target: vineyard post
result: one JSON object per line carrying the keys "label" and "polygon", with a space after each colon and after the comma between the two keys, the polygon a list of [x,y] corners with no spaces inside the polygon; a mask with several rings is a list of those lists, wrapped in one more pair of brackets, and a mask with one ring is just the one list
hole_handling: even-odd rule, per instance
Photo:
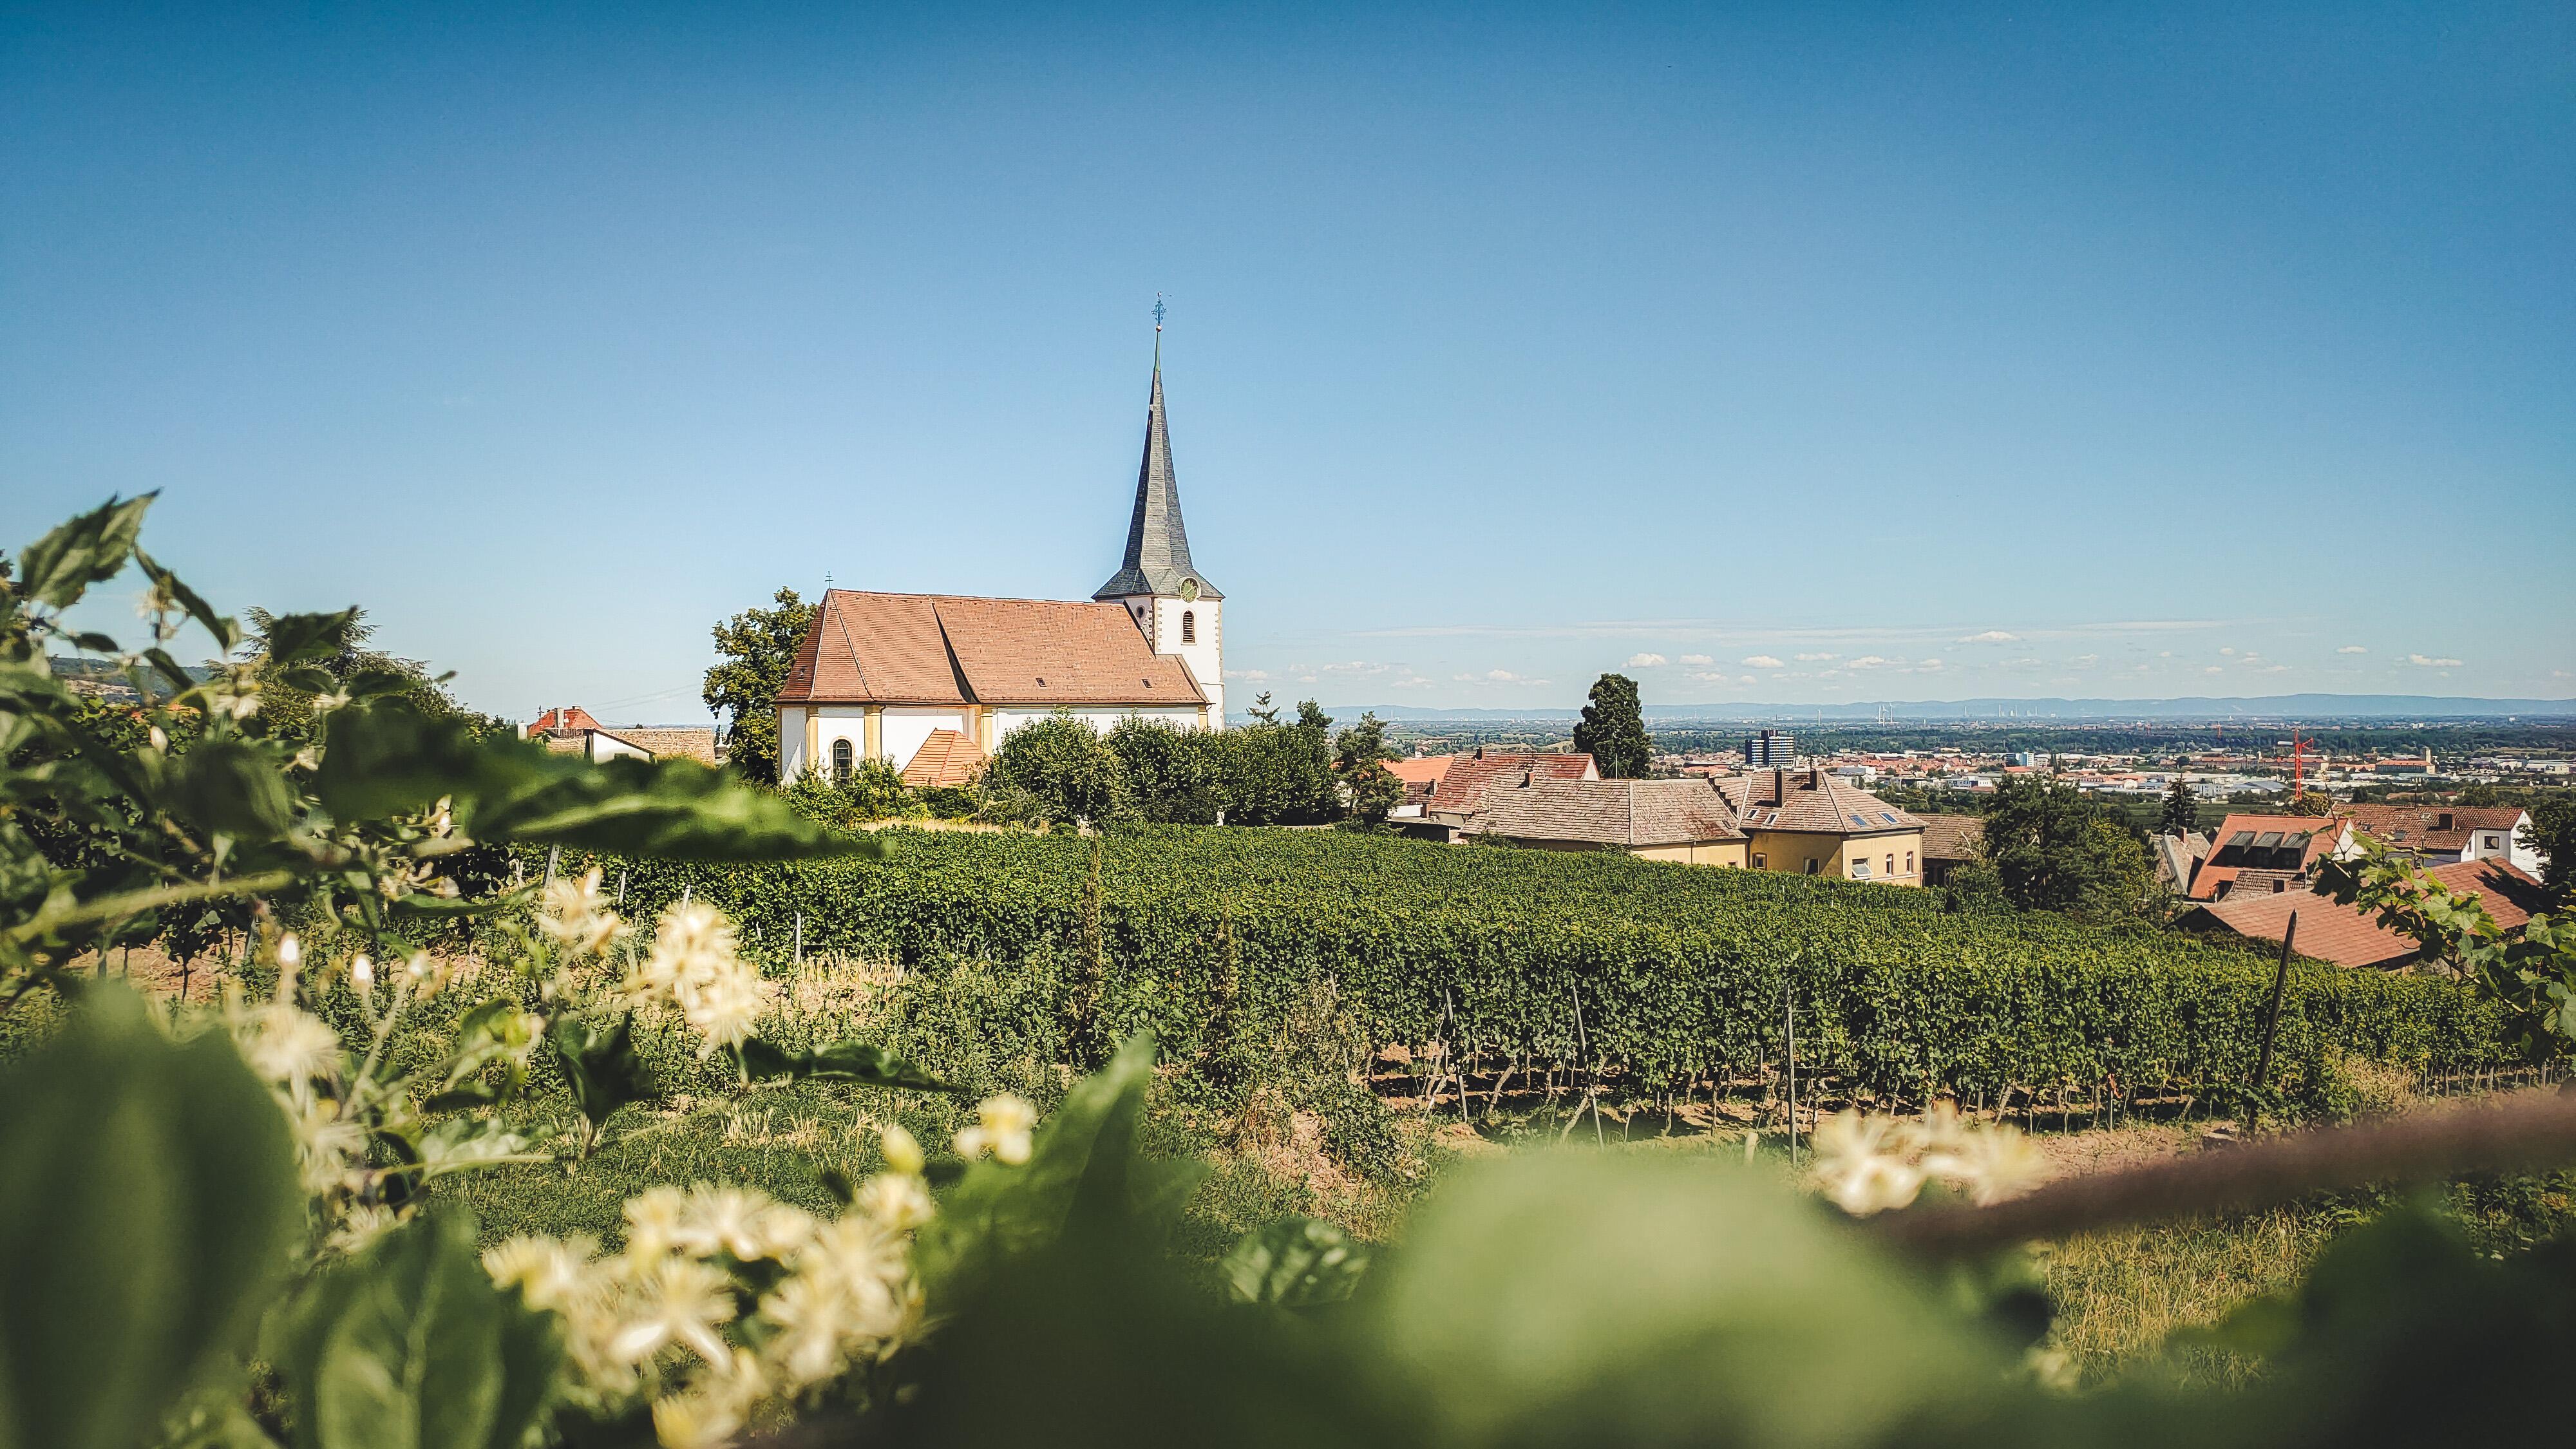
{"label": "vineyard post", "polygon": [[[2253,1089],[2258,1094],[2265,1088],[2272,1059],[2277,1025],[2282,1005],[2297,921],[2297,912],[2293,909],[2287,921],[2269,1000]],[[2260,1114],[2259,1097],[2248,1105],[2249,1129]]]}
{"label": "vineyard post", "polygon": [[1798,1125],[1795,1117],[1797,1098],[1795,1064],[1794,1006],[1792,982],[1784,975],[1783,990],[1784,1012],[1784,1060],[1787,1084],[1787,1127],[1792,1169],[1798,1165]]}
{"label": "vineyard post", "polygon": [[795,964],[801,965],[803,957],[803,919],[801,910],[796,913],[794,921],[794,934],[793,959]]}
{"label": "vineyard post", "polygon": [[560,844],[549,846],[548,860],[543,884],[546,888],[550,888],[557,872],[560,852]]}
{"label": "vineyard post", "polygon": [[684,883],[683,897],[681,904],[684,909],[691,903],[693,888],[693,883]]}
{"label": "vineyard post", "polygon": [[628,880],[628,870],[622,866],[618,880],[616,904],[619,909],[623,909]]}

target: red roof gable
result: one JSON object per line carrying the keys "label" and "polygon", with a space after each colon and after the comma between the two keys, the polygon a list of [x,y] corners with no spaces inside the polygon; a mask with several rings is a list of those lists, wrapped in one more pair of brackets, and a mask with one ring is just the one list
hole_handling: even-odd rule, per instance
{"label": "red roof gable", "polygon": [[[2374,912],[2343,906],[2304,890],[2237,895],[2201,907],[2193,916],[2250,938],[2279,942],[2293,913],[2299,918],[2293,949],[2298,955],[2346,966],[2394,967],[2416,959],[2421,953],[2417,943],[2378,924]],[[2425,872],[2454,892],[2477,896],[2501,929],[2509,933],[2520,930],[2546,901],[2539,883],[2504,861],[2488,860],[2440,865]]]}

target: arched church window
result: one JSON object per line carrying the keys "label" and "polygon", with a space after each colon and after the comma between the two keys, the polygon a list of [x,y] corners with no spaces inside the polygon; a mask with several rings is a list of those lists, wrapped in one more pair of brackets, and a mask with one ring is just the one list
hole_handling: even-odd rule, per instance
{"label": "arched church window", "polygon": [[832,746],[832,764],[833,780],[836,785],[847,785],[853,768],[853,747],[847,738],[835,739]]}
{"label": "arched church window", "polygon": [[1193,645],[1196,641],[1195,620],[1194,611],[1185,610],[1181,617],[1181,643]]}

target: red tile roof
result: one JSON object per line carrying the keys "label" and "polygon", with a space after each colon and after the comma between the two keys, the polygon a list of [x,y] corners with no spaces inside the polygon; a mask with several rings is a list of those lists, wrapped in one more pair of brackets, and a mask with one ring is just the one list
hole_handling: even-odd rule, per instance
{"label": "red tile roof", "polygon": [[1924,821],[1822,770],[1769,769],[1714,782],[1737,813],[1743,830],[1762,829],[1852,836],[1924,829]]}
{"label": "red tile roof", "polygon": [[1952,814],[1930,814],[1919,817],[1923,825],[1922,856],[1927,861],[1967,861],[1976,858],[1983,839],[1983,821],[1981,817]]}
{"label": "red tile roof", "polygon": [[2426,807],[2409,805],[2356,803],[2345,808],[2354,827],[2393,847],[2416,852],[2458,853],[2467,848],[2473,832],[2484,831],[2511,835],[2527,815],[2521,807]]}
{"label": "red tile roof", "polygon": [[1704,780],[1565,779],[1516,774],[1489,785],[1467,829],[1517,840],[1604,845],[1626,849],[1745,839],[1723,797]]}
{"label": "red tile roof", "polygon": [[[2242,870],[2285,870],[2301,875],[2340,844],[2346,822],[2339,818],[2230,814],[2211,835],[2211,850],[2194,874],[2188,893],[2190,900],[2217,900],[2222,885],[2233,883]],[[2278,855],[2295,843],[2298,853],[2294,863],[2281,863]]]}
{"label": "red tile roof", "polygon": [[1179,656],[1153,654],[1124,606],[1113,603],[1019,600],[830,590],[777,698],[782,703],[1118,705],[1142,708],[1201,707],[1206,698]]}
{"label": "red tile roof", "polygon": [[[2416,959],[2421,950],[2413,940],[2380,926],[2372,913],[2338,904],[2296,887],[2280,892],[2240,893],[2195,909],[2185,924],[2223,927],[2247,938],[2279,942],[2294,911],[2299,919],[2293,949],[2301,956],[2351,967],[2394,967]],[[2436,866],[2425,872],[2453,891],[2478,896],[2500,927],[2509,933],[2519,930],[2546,903],[2540,884],[2508,863],[2493,859]]]}
{"label": "red tile roof", "polygon": [[575,706],[549,708],[527,727],[527,737],[534,738],[557,731],[595,731],[604,727],[584,709]]}
{"label": "red tile roof", "polygon": [[906,785],[916,789],[961,786],[970,782],[986,763],[987,758],[979,746],[958,731],[941,728],[932,730],[901,772],[901,779]]}
{"label": "red tile roof", "polygon": [[1512,753],[1479,749],[1455,757],[1430,795],[1427,809],[1444,814],[1468,815],[1477,809],[1491,784],[1508,779],[1516,784],[1525,774],[1534,779],[1581,780],[1600,778],[1594,762],[1589,754]]}

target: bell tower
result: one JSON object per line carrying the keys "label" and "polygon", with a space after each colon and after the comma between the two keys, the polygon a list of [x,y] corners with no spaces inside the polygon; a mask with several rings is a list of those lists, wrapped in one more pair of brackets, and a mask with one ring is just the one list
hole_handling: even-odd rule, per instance
{"label": "bell tower", "polygon": [[1153,652],[1182,657],[1209,702],[1208,728],[1224,728],[1222,593],[1195,571],[1184,526],[1170,451],[1159,355],[1163,308],[1156,304],[1156,339],[1145,443],[1122,568],[1092,596],[1097,601],[1125,605]]}

